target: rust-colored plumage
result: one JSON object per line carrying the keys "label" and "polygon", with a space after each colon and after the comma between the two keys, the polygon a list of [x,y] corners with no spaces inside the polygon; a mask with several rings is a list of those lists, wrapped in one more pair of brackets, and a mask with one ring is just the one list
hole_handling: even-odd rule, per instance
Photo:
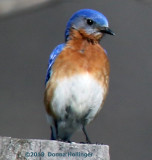
{"label": "rust-colored plumage", "polygon": [[57,46],[50,56],[49,64],[46,81],[46,87],[44,97],[44,101],[47,114],[48,121],[50,124],[52,132],[51,139],[56,140],[69,141],[73,133],[79,129],[82,129],[86,137],[86,142],[91,143],[84,127],[91,122],[95,117],[101,109],[107,94],[109,85],[109,74],[110,70],[109,63],[105,50],[101,47],[99,43],[105,33],[113,35],[115,34],[110,30],[106,17],[101,13],[97,11],[89,9],[84,9],[75,13],[70,19],[67,25],[65,33],[65,43]]}
{"label": "rust-colored plumage", "polygon": [[47,113],[55,118],[56,118],[56,116],[53,112],[51,108],[50,103],[52,101],[53,95],[55,89],[57,84],[56,83],[57,81],[64,78],[65,77],[70,77],[74,75],[75,74],[82,74],[87,72],[88,73],[93,76],[95,80],[97,80],[100,85],[104,88],[104,100],[105,98],[108,90],[109,80],[109,71],[110,71],[108,58],[103,49],[98,42],[101,37],[96,37],[98,38],[92,37],[87,37],[87,36],[83,30],[81,30],[81,33],[75,30],[70,31],[72,32],[71,40],[68,41],[65,48],[60,54],[57,58],[52,68],[52,72],[53,72],[50,80],[47,84],[45,92],[45,96],[44,100],[46,108]]}

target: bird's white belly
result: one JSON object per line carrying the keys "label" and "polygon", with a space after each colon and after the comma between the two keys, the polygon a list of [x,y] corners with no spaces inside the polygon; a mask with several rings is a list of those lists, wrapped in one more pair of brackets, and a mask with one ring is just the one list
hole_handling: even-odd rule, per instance
{"label": "bird's white belly", "polygon": [[104,90],[102,86],[90,75],[88,73],[86,74],[75,75],[69,78],[65,78],[60,80],[58,80],[56,89],[55,90],[52,101],[51,100],[51,105],[54,112],[61,120],[65,121],[65,119],[67,116],[69,120],[80,120],[84,118],[88,121],[85,123],[88,123],[94,118],[101,106],[103,99],[104,94]]}

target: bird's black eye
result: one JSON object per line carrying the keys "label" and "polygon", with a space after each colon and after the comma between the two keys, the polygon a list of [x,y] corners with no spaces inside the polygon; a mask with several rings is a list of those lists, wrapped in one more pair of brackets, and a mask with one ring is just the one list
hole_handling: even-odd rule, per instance
{"label": "bird's black eye", "polygon": [[89,19],[87,19],[87,24],[89,25],[91,25],[95,22],[93,20]]}

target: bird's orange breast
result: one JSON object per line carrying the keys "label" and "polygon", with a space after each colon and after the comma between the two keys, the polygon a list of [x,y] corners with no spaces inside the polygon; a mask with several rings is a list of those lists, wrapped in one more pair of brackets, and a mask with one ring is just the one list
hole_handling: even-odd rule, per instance
{"label": "bird's orange breast", "polygon": [[53,114],[50,108],[50,102],[53,96],[53,93],[56,87],[57,83],[57,82],[66,77],[66,78],[70,77],[74,75],[86,73],[90,74],[104,89],[105,90],[104,94],[105,93],[104,97],[106,96],[108,88],[109,80],[109,62],[106,54],[105,53],[103,48],[96,42],[94,43],[88,40],[89,39],[84,39],[82,35],[79,33],[75,31],[76,32],[72,34],[74,35],[72,39],[67,42],[66,46],[56,59],[54,64],[53,64],[51,77],[47,84],[45,94],[45,101],[46,109],[49,114],[53,115]]}

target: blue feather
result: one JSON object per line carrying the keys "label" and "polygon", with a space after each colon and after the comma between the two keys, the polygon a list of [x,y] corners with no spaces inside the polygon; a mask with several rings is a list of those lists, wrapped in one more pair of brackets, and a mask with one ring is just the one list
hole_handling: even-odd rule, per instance
{"label": "blue feather", "polygon": [[46,84],[50,78],[52,73],[52,67],[57,57],[61,52],[65,46],[64,42],[63,44],[58,45],[52,52],[50,55],[48,66],[46,78],[45,83]]}

